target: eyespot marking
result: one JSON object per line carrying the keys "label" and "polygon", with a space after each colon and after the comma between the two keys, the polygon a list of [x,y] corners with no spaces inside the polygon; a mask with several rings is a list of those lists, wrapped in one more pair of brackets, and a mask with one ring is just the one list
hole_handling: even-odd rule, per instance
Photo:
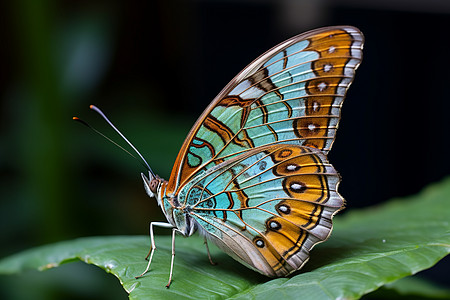
{"label": "eyespot marking", "polygon": [[292,150],[286,149],[282,149],[284,150],[280,151],[278,156],[281,158],[285,158],[290,156],[292,154]]}
{"label": "eyespot marking", "polygon": [[333,66],[332,64],[326,64],[323,66],[323,70],[324,72],[328,72],[332,70]]}
{"label": "eyespot marking", "polygon": [[300,166],[296,164],[290,164],[286,166],[286,171],[293,172],[291,171],[296,171],[300,169]]}
{"label": "eyespot marking", "polygon": [[319,103],[316,101],[314,101],[313,104],[313,111],[315,111],[315,112],[319,111],[320,107],[320,103]]}
{"label": "eyespot marking", "polygon": [[304,183],[298,182],[292,182],[290,185],[290,190],[297,193],[301,193],[305,191],[306,189],[306,187]]}
{"label": "eyespot marking", "polygon": [[284,214],[288,214],[292,211],[291,210],[289,206],[285,204],[280,204],[282,205],[278,205],[277,209],[280,214],[282,213]]}
{"label": "eyespot marking", "polygon": [[273,221],[273,220],[269,222],[268,226],[270,230],[276,231],[280,229],[281,229],[281,224],[279,222],[275,221]]}
{"label": "eyespot marking", "polygon": [[328,86],[326,82],[322,82],[318,85],[317,86],[320,92],[323,92]]}
{"label": "eyespot marking", "polygon": [[262,248],[266,245],[265,244],[263,240],[259,238],[260,239],[256,239],[255,242],[254,242],[257,247]]}
{"label": "eyespot marking", "polygon": [[267,163],[265,161],[261,161],[256,165],[258,165],[260,170],[262,171],[266,169]]}

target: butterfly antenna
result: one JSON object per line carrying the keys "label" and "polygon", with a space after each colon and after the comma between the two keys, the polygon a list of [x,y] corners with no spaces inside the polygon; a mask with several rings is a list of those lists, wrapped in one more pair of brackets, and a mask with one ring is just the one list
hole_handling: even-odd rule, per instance
{"label": "butterfly antenna", "polygon": [[93,105],[90,105],[90,109],[94,110],[120,135],[135,152],[139,157],[141,160],[138,159],[138,158],[123,147],[102,133],[90,125],[86,122],[82,120],[77,117],[73,117],[73,121],[74,120],[81,123],[91,129],[98,134],[109,141],[110,142],[121,149],[129,155],[137,160],[151,173],[153,177],[156,177],[152,170],[147,162],[141,154],[131,142],[120,132],[106,116],[100,109]]}

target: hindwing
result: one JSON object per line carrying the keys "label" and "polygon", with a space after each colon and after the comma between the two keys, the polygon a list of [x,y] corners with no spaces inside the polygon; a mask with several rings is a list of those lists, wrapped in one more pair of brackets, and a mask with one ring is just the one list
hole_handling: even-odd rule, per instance
{"label": "hindwing", "polygon": [[339,177],[322,152],[314,148],[295,145],[286,144],[263,146],[235,157],[195,177],[180,191],[178,200],[181,206],[189,207],[189,213],[199,224],[202,231],[226,252],[238,260],[268,276],[285,276],[301,267],[309,257],[309,250],[317,243],[326,240],[332,229],[332,216],[343,207],[344,201],[337,191]]}

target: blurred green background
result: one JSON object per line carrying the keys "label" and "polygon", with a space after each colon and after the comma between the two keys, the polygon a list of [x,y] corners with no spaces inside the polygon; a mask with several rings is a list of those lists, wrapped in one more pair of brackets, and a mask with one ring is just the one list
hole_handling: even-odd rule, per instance
{"label": "blurred green background", "polygon": [[[345,24],[359,27],[366,36],[364,59],[344,105],[342,122],[330,159],[342,176],[341,193],[347,200],[347,209],[374,205],[390,198],[416,193],[429,183],[439,180],[450,173],[448,127],[450,64],[448,59],[450,18],[450,3],[445,1],[381,1],[215,1],[211,0],[139,1],[33,1],[19,0],[0,3],[1,22],[0,123],[0,258],[37,245],[83,236],[148,234],[149,221],[164,221],[156,202],[146,197],[139,173],[145,171],[140,164],[86,128],[71,120],[74,114],[116,140],[120,140],[99,116],[88,109],[90,103],[99,106],[145,156],[156,173],[168,179],[175,158],[186,134],[202,111],[215,96],[241,69],[266,50],[293,35],[321,26]],[[23,277],[0,278],[3,292],[6,296],[27,298],[33,292],[34,299],[65,298],[127,298],[113,277],[104,280],[103,271],[79,264],[39,274],[31,273]],[[448,259],[424,275],[442,284],[450,286],[448,277],[441,276],[449,267]]]}

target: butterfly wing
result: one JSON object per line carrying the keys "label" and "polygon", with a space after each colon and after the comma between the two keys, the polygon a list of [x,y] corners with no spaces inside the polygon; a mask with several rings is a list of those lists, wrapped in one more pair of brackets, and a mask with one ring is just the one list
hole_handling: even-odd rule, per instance
{"label": "butterfly wing", "polygon": [[231,159],[193,178],[179,193],[179,200],[186,203],[190,208],[190,216],[194,218],[199,225],[200,230],[227,253],[236,259],[268,276],[285,276],[302,267],[309,257],[309,251],[316,244],[327,239],[332,229],[332,216],[343,207],[344,200],[337,192],[339,176],[321,151],[314,148],[287,144],[279,144],[259,147]]}
{"label": "butterfly wing", "polygon": [[213,167],[235,156],[260,146],[283,143],[295,144],[314,147],[326,153],[332,146],[340,115],[340,110],[345,94],[353,79],[355,71],[362,58],[363,36],[358,29],[348,26],[341,26],[317,29],[294,37],[272,48],[250,64],[227,85],[212,102],[197,121],[185,140],[174,165],[167,187],[167,194],[173,195],[197,173]]}

